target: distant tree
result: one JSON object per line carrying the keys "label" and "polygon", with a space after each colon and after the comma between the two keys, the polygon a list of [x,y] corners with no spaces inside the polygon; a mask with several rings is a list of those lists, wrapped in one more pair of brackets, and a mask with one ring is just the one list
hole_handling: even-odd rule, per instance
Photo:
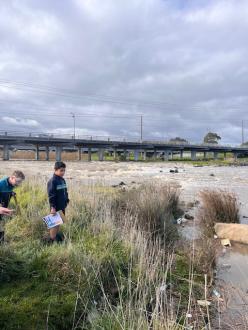
{"label": "distant tree", "polygon": [[242,142],[241,146],[246,147],[248,147],[248,141],[247,141],[243,143]]}
{"label": "distant tree", "polygon": [[188,141],[186,139],[178,137],[174,137],[176,138],[171,138],[169,141],[173,143],[188,143]]}
{"label": "distant tree", "polygon": [[212,144],[218,144],[218,141],[222,139],[221,138],[217,133],[209,132],[205,135],[204,140],[203,142],[205,143]]}

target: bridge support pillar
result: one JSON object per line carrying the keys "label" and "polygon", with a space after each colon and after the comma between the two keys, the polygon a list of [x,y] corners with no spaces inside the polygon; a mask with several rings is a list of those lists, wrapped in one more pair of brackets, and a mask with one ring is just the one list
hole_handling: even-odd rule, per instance
{"label": "bridge support pillar", "polygon": [[180,150],[180,158],[182,161],[184,154],[183,150]]}
{"label": "bridge support pillar", "polygon": [[214,160],[217,160],[218,158],[218,152],[214,152]]}
{"label": "bridge support pillar", "polygon": [[92,152],[91,148],[88,148],[88,161],[90,162],[92,159]]}
{"label": "bridge support pillar", "polygon": [[123,155],[124,160],[127,160],[128,158],[128,151],[125,149],[124,148]]}
{"label": "bridge support pillar", "polygon": [[62,147],[60,146],[56,146],[56,161],[61,161]]}
{"label": "bridge support pillar", "polygon": [[191,158],[192,162],[194,160],[196,160],[196,152],[197,151],[193,150],[191,152]]}
{"label": "bridge support pillar", "polygon": [[204,151],[204,154],[203,157],[205,161],[207,158],[207,151]]}
{"label": "bridge support pillar", "polygon": [[46,146],[45,149],[45,160],[48,161],[49,161],[49,146]]}
{"label": "bridge support pillar", "polygon": [[78,161],[81,161],[82,159],[82,152],[81,147],[78,147]]}
{"label": "bridge support pillar", "polygon": [[116,148],[114,148],[113,155],[114,161],[117,161],[117,152]]}
{"label": "bridge support pillar", "polygon": [[235,161],[237,161],[238,157],[238,153],[234,152],[233,155]]}
{"label": "bridge support pillar", "polygon": [[143,152],[143,160],[146,161],[147,159],[147,153],[145,149]]}
{"label": "bridge support pillar", "polygon": [[8,161],[9,159],[9,145],[5,144],[7,145],[4,145],[3,150],[3,160]]}
{"label": "bridge support pillar", "polygon": [[39,161],[40,160],[39,147],[40,146],[36,145],[35,154],[35,160]]}
{"label": "bridge support pillar", "polygon": [[102,148],[98,150],[98,153],[99,161],[103,161],[104,159],[104,148],[103,150]]}
{"label": "bridge support pillar", "polygon": [[224,152],[224,160],[226,160],[227,156],[226,152]]}
{"label": "bridge support pillar", "polygon": [[139,160],[139,150],[134,150],[134,160],[137,161]]}
{"label": "bridge support pillar", "polygon": [[169,161],[170,151],[169,150],[165,150],[164,153],[164,161]]}

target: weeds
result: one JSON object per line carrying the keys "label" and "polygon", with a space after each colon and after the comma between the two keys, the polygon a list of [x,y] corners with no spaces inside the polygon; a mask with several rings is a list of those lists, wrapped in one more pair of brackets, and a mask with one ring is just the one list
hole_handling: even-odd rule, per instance
{"label": "weeds", "polygon": [[213,191],[209,190],[205,190],[200,193],[201,203],[201,207],[198,215],[202,229],[203,234],[208,237],[213,237],[214,231],[214,226],[216,222],[229,223],[239,223],[239,209],[238,205],[237,200],[234,194],[226,191],[219,190]]}
{"label": "weeds", "polygon": [[[186,254],[175,254],[173,248],[178,237],[176,225],[172,221],[179,214],[179,195],[177,190],[167,185],[156,185],[143,186],[139,189],[118,194],[103,187],[79,187],[74,189],[72,201],[67,213],[67,222],[62,226],[67,241],[60,245],[44,246],[41,240],[46,231],[41,217],[49,211],[43,181],[35,180],[35,184],[29,182],[25,183],[18,193],[21,198],[22,215],[8,220],[5,228],[8,242],[0,251],[0,280],[2,284],[0,291],[0,329],[103,329],[107,330],[120,329],[169,329],[173,330],[182,329],[186,324],[186,315],[189,311],[188,304],[191,285],[192,272],[198,271],[197,265],[192,268]],[[198,298],[202,298],[203,273],[192,282],[194,295]],[[195,325],[204,325],[204,318],[200,312],[194,319]],[[198,311],[192,303],[189,310],[195,315]],[[200,256],[198,263],[202,262]]]}
{"label": "weeds", "polygon": [[162,242],[169,246],[175,242],[178,237],[177,228],[173,220],[178,217],[181,211],[179,207],[179,195],[177,190],[168,185],[159,185],[151,184],[149,185],[141,186],[140,188],[122,192],[116,197],[112,206],[113,214],[114,218],[120,225],[124,224],[123,217],[128,216],[134,222],[129,225],[135,224],[140,231],[153,238],[159,237]]}

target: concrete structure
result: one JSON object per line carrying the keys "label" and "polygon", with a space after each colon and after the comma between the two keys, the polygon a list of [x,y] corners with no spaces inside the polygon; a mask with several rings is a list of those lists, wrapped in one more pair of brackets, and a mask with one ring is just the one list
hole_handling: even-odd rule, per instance
{"label": "concrete structure", "polygon": [[61,146],[57,146],[56,149],[56,161],[61,161],[62,160],[61,155],[62,151],[62,147]]}
{"label": "concrete structure", "polygon": [[5,144],[3,147],[3,160],[9,160],[9,145]]}
{"label": "concrete structure", "polygon": [[170,151],[169,150],[165,150],[164,153],[164,159],[165,161],[169,161],[170,153]]}
{"label": "concrete structure", "polygon": [[82,159],[82,151],[80,146],[78,149],[78,160],[81,161]]}
{"label": "concrete structure", "polygon": [[45,157],[46,161],[49,161],[49,153],[50,149],[49,151],[49,146],[46,146],[45,149],[46,156]]}
{"label": "concrete structure", "polygon": [[191,160],[193,160],[193,161],[197,159],[196,154],[196,150],[191,150]]}
{"label": "concrete structure", "polygon": [[99,161],[104,161],[104,149],[102,148],[101,147],[98,151],[98,157]]}
{"label": "concrete structure", "polygon": [[214,153],[214,160],[217,160],[218,158],[219,153],[216,151]]}
{"label": "concrete structure", "polygon": [[137,150],[134,150],[134,160],[137,161],[139,160],[139,150],[135,149]]}
{"label": "concrete structure", "polygon": [[2,147],[3,153],[3,160],[10,160],[10,150],[26,147],[25,150],[35,150],[36,159],[39,160],[41,151],[45,152],[45,159],[49,161],[49,151],[55,150],[56,154],[56,160],[61,160],[63,150],[69,150],[74,151],[78,150],[78,159],[82,160],[82,149],[88,153],[88,160],[91,161],[92,157],[92,152],[98,151],[99,160],[103,162],[105,151],[111,152],[117,160],[117,154],[133,153],[135,161],[139,160],[140,153],[145,160],[148,155],[163,155],[164,160],[168,161],[172,153],[179,154],[182,159],[184,152],[190,152],[192,161],[197,159],[197,153],[204,154],[205,159],[208,153],[212,153],[216,159],[220,153],[221,154],[232,153],[236,160],[239,154],[248,154],[248,147],[237,147],[216,145],[194,144],[175,144],[163,142],[147,141],[140,142],[122,141],[117,141],[108,139],[104,140],[84,139],[77,139],[56,137],[52,136],[28,134],[22,136],[16,135],[12,135],[7,132],[3,134],[0,133],[0,147]]}

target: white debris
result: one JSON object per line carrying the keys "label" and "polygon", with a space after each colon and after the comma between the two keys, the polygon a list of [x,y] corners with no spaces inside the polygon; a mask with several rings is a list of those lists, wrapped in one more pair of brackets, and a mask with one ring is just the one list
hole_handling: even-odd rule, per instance
{"label": "white debris", "polygon": [[206,307],[211,305],[211,302],[206,300],[197,300],[197,303],[199,306]]}

